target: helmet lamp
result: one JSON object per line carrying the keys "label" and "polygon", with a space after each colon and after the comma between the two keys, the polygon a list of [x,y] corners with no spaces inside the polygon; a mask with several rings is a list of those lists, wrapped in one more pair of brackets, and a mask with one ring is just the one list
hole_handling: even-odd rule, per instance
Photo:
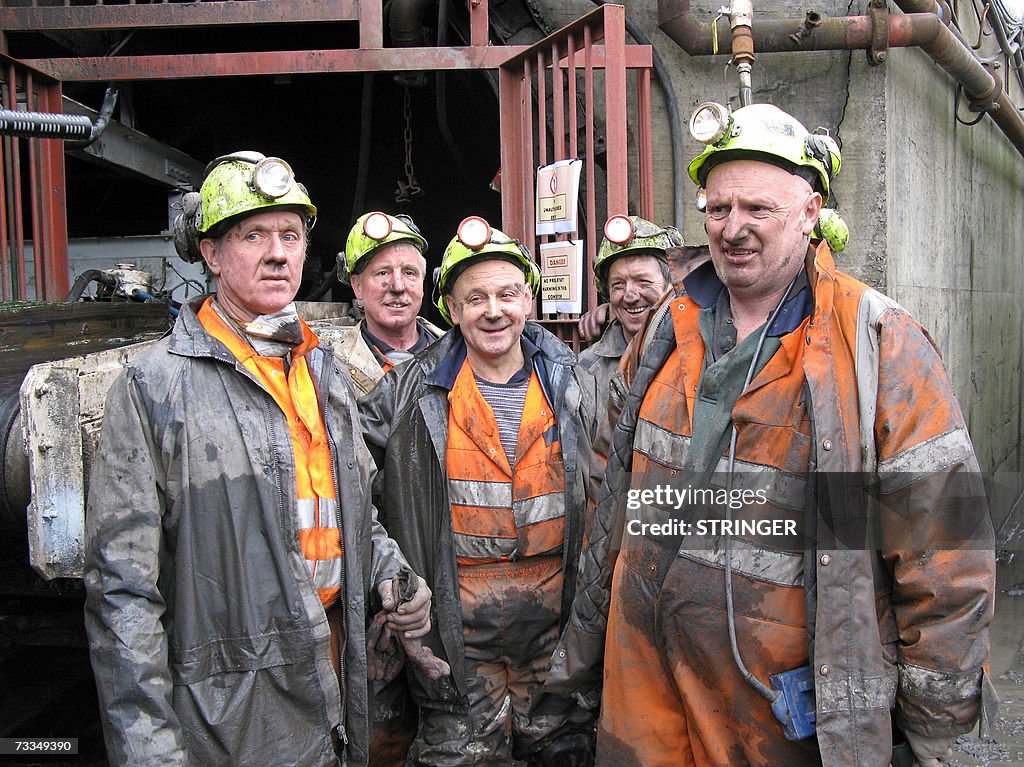
{"label": "helmet lamp", "polygon": [[622,215],[614,215],[607,220],[604,230],[605,237],[611,242],[617,245],[622,245],[627,243],[636,235],[636,229],[629,217]]}
{"label": "helmet lamp", "polygon": [[367,216],[363,224],[363,231],[366,236],[376,241],[384,240],[392,231],[392,226],[391,219],[383,213],[379,212],[373,212]]}
{"label": "helmet lamp", "polygon": [[730,114],[726,107],[714,102],[705,102],[697,107],[689,122],[689,129],[693,138],[702,144],[709,145],[715,144],[722,140],[729,131],[731,124]]}
{"label": "helmet lamp", "polygon": [[260,194],[269,199],[277,199],[282,197],[290,191],[294,183],[294,174],[289,164],[280,158],[269,157],[261,160],[257,163],[253,171],[253,185]]}
{"label": "helmet lamp", "polygon": [[457,230],[457,236],[460,242],[466,247],[472,250],[477,250],[490,241],[492,232],[490,225],[482,218],[478,216],[469,216],[460,223]]}

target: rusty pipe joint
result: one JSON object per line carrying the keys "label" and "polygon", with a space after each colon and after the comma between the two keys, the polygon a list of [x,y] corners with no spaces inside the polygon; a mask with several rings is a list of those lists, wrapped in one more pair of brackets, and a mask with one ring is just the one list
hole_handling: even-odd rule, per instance
{"label": "rusty pipe joint", "polygon": [[754,43],[751,27],[744,25],[733,27],[732,32],[732,57],[733,63],[738,65],[742,63],[750,64],[755,60]]}
{"label": "rusty pipe joint", "polygon": [[811,36],[816,28],[820,26],[822,22],[822,15],[812,9],[808,9],[802,24],[789,38],[793,42],[794,46],[799,47],[803,41]]}
{"label": "rusty pipe joint", "polygon": [[739,83],[739,93],[741,106],[747,106],[753,103],[752,92],[752,66],[755,59],[752,29],[753,19],[753,5],[752,0],[734,0],[728,9],[722,8],[723,12],[728,11],[732,33],[732,57],[731,62],[736,66]]}
{"label": "rusty pipe joint", "polygon": [[999,97],[1003,91],[1003,86],[1002,81],[998,74],[993,71],[993,65],[986,63],[981,64],[992,78],[992,87],[980,94],[969,94],[969,110],[976,113],[983,112],[994,112],[1000,109]]}
{"label": "rusty pipe joint", "polygon": [[869,0],[867,12],[871,25],[871,43],[867,53],[868,65],[875,66],[882,64],[887,60],[889,44],[889,14],[886,0]]}

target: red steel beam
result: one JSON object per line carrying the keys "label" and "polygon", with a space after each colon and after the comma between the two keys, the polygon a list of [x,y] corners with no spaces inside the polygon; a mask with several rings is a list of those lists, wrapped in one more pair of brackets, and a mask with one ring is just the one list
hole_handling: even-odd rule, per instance
{"label": "red steel beam", "polygon": [[626,113],[626,108],[613,108],[612,105],[626,105],[627,99],[626,64],[625,60],[626,44],[623,6],[606,4],[600,8],[605,11],[604,22],[605,47],[607,54],[605,73],[606,133],[606,151],[608,202],[608,211],[628,211],[628,139]]}
{"label": "red steel beam", "polygon": [[[594,180],[596,176],[595,161],[595,136],[593,120],[594,108],[593,43],[591,26],[587,26],[583,28],[584,64],[584,111],[586,116],[585,127],[585,168],[586,178],[585,203],[587,226],[586,244],[587,256],[584,267],[593,263],[597,253],[596,190]],[[588,269],[587,274],[588,309],[595,309],[598,304],[598,295],[593,274]]]}
{"label": "red steel beam", "polygon": [[291,23],[356,21],[360,20],[360,5],[365,13],[368,5],[380,8],[379,0],[363,4],[356,0],[247,0],[243,2],[210,2],[137,4],[34,7],[0,7],[0,26],[5,32],[18,31],[134,29],[173,27],[178,28],[223,25],[244,25],[262,23]]}
{"label": "red steel beam", "polygon": [[551,72],[552,76],[553,130],[552,136],[553,142],[553,161],[567,159],[565,141],[565,93],[564,74],[566,70],[561,63],[562,58],[560,45],[557,43],[552,46],[552,61]]}
{"label": "red steel beam", "polygon": [[368,0],[364,2],[360,0],[357,4],[359,8],[356,12],[360,22],[359,31],[361,49],[378,49],[383,48],[383,5],[377,0]]}
{"label": "red steel beam", "polygon": [[[523,210],[523,226],[521,240],[532,246],[536,241],[536,215],[535,200],[536,194],[535,181],[535,159],[533,153],[533,147],[541,142],[535,140],[534,128],[533,95],[532,82],[534,76],[531,65],[531,61],[524,61],[523,75],[520,85],[521,110],[520,115],[522,121],[523,161],[519,174],[524,181]],[[538,114],[543,114],[543,104],[538,104]],[[543,129],[538,127],[538,138],[544,135]],[[542,79],[544,74],[542,70],[537,76]]]}
{"label": "red steel beam", "polygon": [[571,33],[567,38],[566,67],[569,74],[567,102],[569,106],[569,123],[568,128],[569,140],[568,157],[574,158],[578,156],[578,139],[577,135],[578,129],[577,88],[576,39]]}
{"label": "red steel beam", "polygon": [[[433,47],[230,53],[150,56],[27,59],[24,63],[63,82],[101,82],[204,78],[211,77],[318,73],[362,73],[366,71],[395,72],[410,70],[426,71],[480,69],[495,69],[506,64],[508,59],[534,50],[531,46],[485,46],[476,47],[437,48]],[[627,46],[626,66],[631,68],[651,66],[651,53],[645,46]],[[594,49],[594,66],[601,69],[605,64],[605,53],[602,45]]]}
{"label": "red steel beam", "polygon": [[[3,137],[0,141],[0,277],[3,283],[0,289],[0,296],[5,302],[14,298],[12,268],[13,264],[9,244],[8,218],[7,211],[7,176],[9,171],[5,159],[9,140]],[[5,92],[11,96],[12,102],[16,83],[8,79],[5,84]],[[0,98],[0,104],[3,108],[12,109],[16,108],[16,104],[13,106],[3,103]],[[13,76],[13,67],[9,67],[8,72]]]}
{"label": "red steel beam", "polygon": [[[36,288],[37,298],[48,301],[63,301],[69,291],[69,279],[65,182],[65,156],[63,142],[37,139],[32,142],[37,145],[36,152],[39,166],[36,196],[40,210],[40,229],[36,231],[35,238],[37,242],[42,240],[46,246],[44,255],[45,279],[41,282],[37,275]],[[40,95],[40,107],[42,112],[59,113],[63,111],[61,86],[59,82],[45,85]]]}
{"label": "red steel beam", "polygon": [[[41,301],[44,297],[46,281],[49,270],[46,260],[49,248],[45,228],[42,224],[42,218],[46,215],[40,202],[41,198],[39,191],[40,176],[39,171],[38,140],[27,139],[26,144],[28,159],[28,190],[31,236],[33,247],[34,273],[34,298]],[[44,108],[36,103],[32,73],[28,72],[25,76],[26,111],[44,111]],[[24,258],[27,262],[27,253]]]}
{"label": "red steel beam", "polygon": [[536,63],[535,70],[536,74],[537,92],[536,102],[537,106],[537,132],[536,136],[537,142],[537,164],[542,167],[549,164],[547,153],[547,89],[546,76],[547,58],[544,50],[538,49],[536,56]]}
{"label": "red steel beam", "polygon": [[489,17],[488,0],[469,0],[470,26],[471,33],[470,38],[471,45],[475,47],[488,45],[489,41]]}
{"label": "red steel beam", "polygon": [[522,79],[519,73],[500,68],[499,73],[499,96],[501,120],[500,165],[502,170],[501,177],[502,230],[511,236],[526,242],[523,207],[526,194],[523,167],[527,164],[524,158],[523,123],[522,113],[524,106]]}

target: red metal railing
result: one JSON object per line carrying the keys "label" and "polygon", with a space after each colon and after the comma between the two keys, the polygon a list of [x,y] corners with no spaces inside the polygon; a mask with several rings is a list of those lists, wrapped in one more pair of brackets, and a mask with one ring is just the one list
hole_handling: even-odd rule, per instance
{"label": "red metal railing", "polygon": [[[200,26],[211,22],[239,24],[252,23],[291,8],[290,21],[350,20],[359,22],[360,49],[90,57],[33,60],[28,63],[53,78],[54,90],[40,90],[35,109],[61,112],[59,81],[106,82],[265,74],[466,69],[500,69],[503,229],[535,246],[534,195],[536,164],[581,156],[586,160],[583,180],[586,260],[589,265],[597,250],[600,228],[608,212],[629,212],[630,166],[637,169],[636,205],[643,216],[653,217],[653,198],[650,111],[651,52],[649,46],[625,45],[625,8],[608,3],[532,47],[488,45],[488,0],[469,0],[471,46],[448,48],[382,48],[382,14],[379,0],[324,0],[314,3],[291,0],[253,0],[210,3],[131,3],[82,5],[76,0],[71,5],[0,6],[0,19],[9,29],[116,29],[128,21],[141,27]],[[56,234],[66,232],[62,148],[54,141],[42,141],[29,151],[39,201],[52,195],[54,206],[38,208],[32,229],[57,238],[40,251],[42,274],[66,281],[66,242]],[[7,218],[20,223],[19,182],[10,187],[19,168],[18,140],[8,139],[4,163],[14,163],[6,178]],[[631,153],[627,130],[627,69],[636,72],[637,136]],[[584,268],[589,308],[598,302],[590,268]],[[22,235],[4,225],[4,241],[17,245]],[[551,125],[549,131],[547,109],[549,82],[551,91]],[[604,177],[599,179],[598,155],[604,157]],[[603,83],[603,105],[595,96]],[[597,136],[597,125],[603,126],[604,136]],[[35,75],[36,89],[44,76]]]}
{"label": "red metal railing", "polygon": [[[583,158],[584,226],[583,232],[585,259],[583,267],[588,309],[597,305],[598,297],[590,265],[596,255],[604,221],[609,214],[635,212],[646,218],[653,218],[653,158],[650,115],[651,53],[647,46],[631,46],[628,58],[625,37],[625,11],[622,6],[606,4],[505,62],[500,69],[503,228],[511,235],[533,246],[537,245],[534,185],[537,167],[565,159]],[[635,155],[631,156],[627,115],[628,89],[627,69],[634,69],[637,109]],[[578,348],[574,314],[547,317],[566,341]],[[596,125],[604,124],[605,183],[598,178]],[[630,211],[630,166],[637,168],[636,211]],[[599,70],[594,63],[596,44],[603,41],[604,65]],[[596,102],[595,73],[603,80],[603,105]],[[548,156],[549,135],[547,106],[549,81],[551,89],[551,118],[550,133],[552,156]],[[579,121],[583,120],[584,148],[581,156],[578,145]],[[582,78],[583,102],[580,106],[578,88]],[[603,200],[598,198],[599,186],[604,188]]]}
{"label": "red metal railing", "polygon": [[[3,300],[62,300],[68,292],[67,233],[64,187],[64,142],[51,139],[23,139],[4,135],[0,157],[0,294]],[[62,112],[60,83],[7,57],[3,57],[0,62],[0,107],[11,110],[57,113]],[[31,243],[34,270],[32,285],[27,280],[26,243]]]}

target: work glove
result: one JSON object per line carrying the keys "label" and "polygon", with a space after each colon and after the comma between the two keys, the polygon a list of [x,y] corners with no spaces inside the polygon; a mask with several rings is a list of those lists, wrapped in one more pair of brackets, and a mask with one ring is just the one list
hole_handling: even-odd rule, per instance
{"label": "work glove", "polygon": [[903,733],[916,759],[916,764],[922,767],[942,767],[951,754],[953,744],[956,739],[957,735],[945,736],[927,736],[904,729]]}

